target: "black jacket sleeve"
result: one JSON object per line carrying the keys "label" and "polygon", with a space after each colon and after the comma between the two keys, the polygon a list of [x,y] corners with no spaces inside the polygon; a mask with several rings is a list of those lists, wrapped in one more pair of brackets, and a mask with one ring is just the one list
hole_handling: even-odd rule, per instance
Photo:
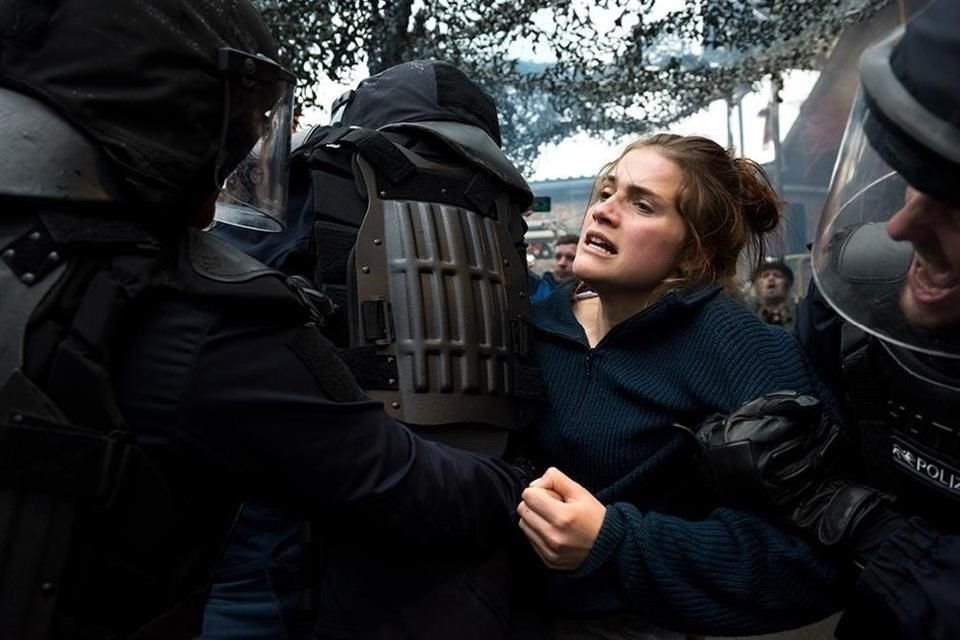
{"label": "black jacket sleeve", "polygon": [[838,625],[835,636],[841,640],[867,638],[894,638],[906,640],[946,640],[960,637],[960,537],[940,534],[921,519],[914,518],[905,526],[897,530],[865,567],[857,583],[854,595]]}
{"label": "black jacket sleeve", "polygon": [[[521,483],[518,472],[501,461],[466,453],[423,440],[386,415],[381,405],[363,396],[333,353],[317,354],[311,367],[302,347],[302,327],[279,328],[270,325],[241,322],[187,303],[172,303],[152,312],[126,357],[129,380],[120,385],[125,412],[146,439],[171,439],[234,478],[240,495],[258,495],[320,519],[348,518],[371,522],[386,535],[424,543],[442,542],[488,544],[490,539],[513,528]],[[333,374],[326,379],[342,379],[340,385],[325,384],[315,371],[326,360]]]}

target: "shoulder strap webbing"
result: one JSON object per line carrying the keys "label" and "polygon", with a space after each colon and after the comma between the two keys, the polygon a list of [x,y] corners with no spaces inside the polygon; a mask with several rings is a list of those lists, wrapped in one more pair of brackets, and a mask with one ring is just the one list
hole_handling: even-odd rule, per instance
{"label": "shoulder strap webbing", "polygon": [[337,127],[328,130],[314,140],[312,135],[309,143],[323,145],[347,145],[357,150],[392,182],[400,182],[416,171],[414,163],[392,142],[380,132],[370,129],[350,127]]}
{"label": "shoulder strap webbing", "polygon": [[307,326],[297,331],[288,343],[289,348],[294,352],[330,399],[336,402],[354,402],[362,398],[363,394],[356,382],[350,370],[339,356],[334,346],[313,327]]}

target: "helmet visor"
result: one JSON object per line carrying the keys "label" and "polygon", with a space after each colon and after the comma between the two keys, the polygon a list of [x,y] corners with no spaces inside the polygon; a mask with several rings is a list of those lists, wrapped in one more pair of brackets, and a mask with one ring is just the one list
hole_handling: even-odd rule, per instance
{"label": "helmet visor", "polygon": [[871,116],[861,91],[855,99],[834,172],[831,187],[814,242],[812,258],[813,274],[819,289],[830,305],[849,322],[890,343],[916,351],[933,355],[960,358],[960,343],[957,339],[958,326],[943,327],[928,327],[905,311],[905,289],[914,258],[914,248],[910,242],[893,240],[887,232],[886,223],[904,207],[909,185],[872,147],[865,131]]}
{"label": "helmet visor", "polygon": [[293,109],[294,76],[266,58],[232,50],[221,50],[221,67],[227,72],[225,84],[227,114],[224,119],[224,132],[218,164],[217,175],[221,177],[231,161],[236,162],[235,156],[255,138],[256,142],[246,155],[222,181],[214,218],[222,223],[269,232],[280,231],[284,228]]}

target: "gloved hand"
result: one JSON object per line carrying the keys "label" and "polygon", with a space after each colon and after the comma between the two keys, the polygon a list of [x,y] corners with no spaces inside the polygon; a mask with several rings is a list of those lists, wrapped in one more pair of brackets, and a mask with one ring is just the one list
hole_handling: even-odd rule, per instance
{"label": "gloved hand", "polygon": [[772,505],[793,524],[806,532],[824,546],[845,550],[861,569],[893,531],[905,523],[905,518],[893,506],[893,498],[875,489],[830,474],[843,444],[838,424],[823,414],[818,399],[788,391],[767,394],[743,405],[728,416],[714,415],[699,426],[696,434],[703,451],[708,473],[723,502],[759,507]]}
{"label": "gloved hand", "polygon": [[824,415],[818,399],[791,391],[779,391],[762,396],[743,405],[728,416],[716,415],[709,418],[697,428],[696,436],[703,450],[708,473],[723,500],[755,506],[773,505],[789,512],[803,496],[809,495],[815,484],[821,479],[840,446],[839,427],[829,416]]}
{"label": "gloved hand", "polygon": [[867,486],[840,479],[826,480],[817,486],[808,498],[802,499],[788,518],[795,524],[812,535],[823,545],[834,548],[841,547],[850,553],[858,567],[863,568],[883,542],[898,528],[906,523],[906,518],[893,507],[894,497]]}

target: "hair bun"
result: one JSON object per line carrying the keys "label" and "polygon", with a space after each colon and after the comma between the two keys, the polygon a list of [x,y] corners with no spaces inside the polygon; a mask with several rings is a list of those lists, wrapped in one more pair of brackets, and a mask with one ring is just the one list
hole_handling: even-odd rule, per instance
{"label": "hair bun", "polygon": [[764,171],[759,164],[747,158],[733,158],[734,165],[740,175],[741,189],[742,212],[748,225],[757,233],[768,233],[776,229],[780,221],[782,209],[784,204],[777,194]]}

